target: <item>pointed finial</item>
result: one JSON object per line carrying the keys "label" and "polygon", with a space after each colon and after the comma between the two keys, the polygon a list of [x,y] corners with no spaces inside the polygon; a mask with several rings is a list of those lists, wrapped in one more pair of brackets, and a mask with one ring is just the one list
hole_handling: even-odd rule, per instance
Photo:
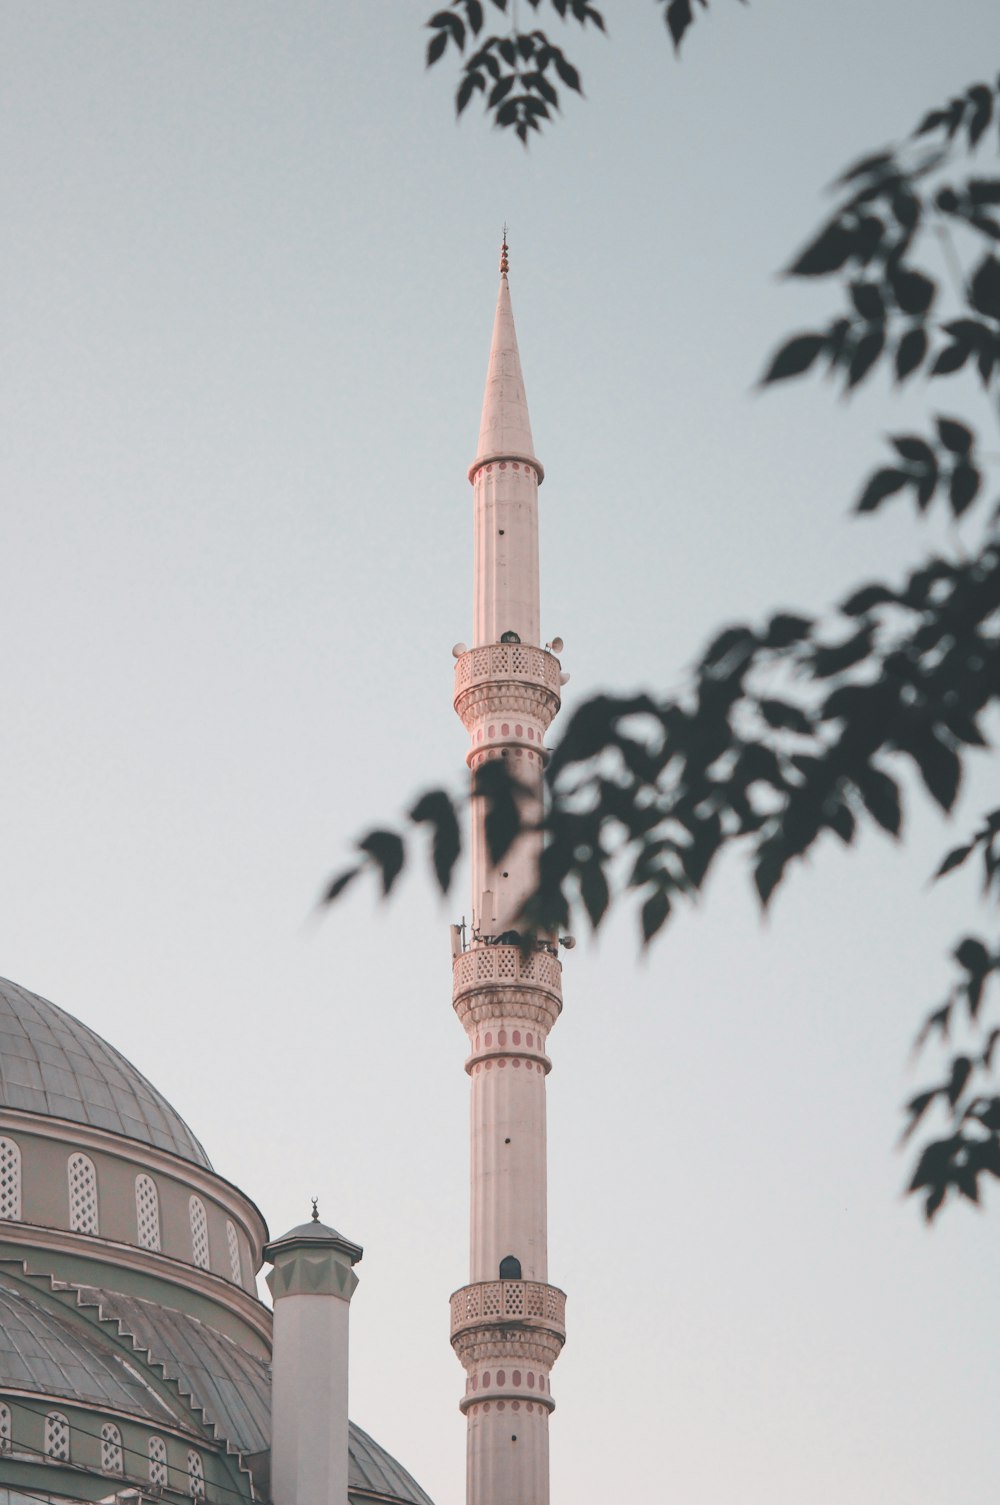
{"label": "pointed finial", "polygon": [[506,277],[508,273],[508,268],[509,264],[508,257],[507,228],[506,223],[504,223],[503,230],[503,235],[500,264],[500,272],[501,276]]}
{"label": "pointed finial", "polygon": [[318,1198],[315,1197],[311,1199],[312,1205],[312,1213],[311,1217],[313,1222],[319,1222],[318,1205]]}

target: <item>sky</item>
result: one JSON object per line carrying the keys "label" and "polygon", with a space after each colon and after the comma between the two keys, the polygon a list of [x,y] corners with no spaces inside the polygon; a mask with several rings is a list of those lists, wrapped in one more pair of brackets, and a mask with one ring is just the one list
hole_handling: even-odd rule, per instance
{"label": "sky", "polygon": [[[352,1412],[443,1505],[464,1501],[463,1374],[448,1345],[448,1295],[468,1278],[465,1037],[451,1011],[448,923],[469,911],[463,887],[443,903],[416,870],[388,906],[360,889],[323,917],[316,898],[364,828],[395,819],[423,786],[463,780],[464,733],[451,708],[452,644],[471,633],[471,489],[502,224],[510,226],[511,286],[542,486],[543,635],[565,638],[566,710],[596,688],[675,688],[718,627],[784,607],[817,611],[879,571],[896,575],[926,541],[903,506],[860,522],[848,510],[883,441],[947,397],[872,383],[847,404],[819,381],[760,396],[753,385],[777,342],[833,310],[832,293],[783,282],[776,274],[820,221],[830,179],[980,76],[998,34],[994,0],[715,1],[675,59],[652,3],[608,4],[609,38],[565,36],[587,91],[528,152],[475,113],[455,124],[448,68],[423,69],[427,5],[379,0],[8,0],[0,13],[3,360],[0,364],[0,705],[0,971],[66,1008],[121,1048],[189,1120],[219,1171],[248,1191],[277,1236],[319,1203],[323,1218],[366,1247],[352,1309]],[[646,960],[625,914],[567,956],[549,1088],[550,1274],[568,1294],[568,1344],[553,1374],[552,1505],[637,1497],[706,1505],[949,1505],[979,1496],[1000,1467],[996,1422],[999,1210],[952,1209],[928,1232],[905,1187],[898,1106],[933,1074],[908,1054],[919,1019],[947,990],[949,948],[977,919],[971,874],[929,889],[928,875],[990,799],[988,769],[974,774],[949,827],[911,793],[904,846],[868,834],[854,852],[822,844],[761,923],[739,865],[725,868]]]}

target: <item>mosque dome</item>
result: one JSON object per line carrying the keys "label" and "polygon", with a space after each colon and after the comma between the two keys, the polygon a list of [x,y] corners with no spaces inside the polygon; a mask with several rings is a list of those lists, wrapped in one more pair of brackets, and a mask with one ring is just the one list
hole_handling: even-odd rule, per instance
{"label": "mosque dome", "polygon": [[[111,1045],[62,1009],[13,982],[0,979],[0,1500],[23,1498],[59,1505],[157,1497],[167,1505],[236,1505],[270,1499],[272,1313],[256,1295],[256,1275],[265,1258],[267,1227],[252,1200],[216,1172],[192,1131],[155,1087]],[[433,1505],[403,1466],[353,1422],[348,1435],[348,1505]],[[312,1220],[278,1242],[339,1241],[349,1253],[356,1248],[325,1225]]]}
{"label": "mosque dome", "polygon": [[8,980],[0,978],[0,1106],[35,1113],[101,1129],[165,1150],[210,1170],[211,1165],[205,1151],[185,1122],[150,1082],[126,1058],[89,1028],[45,999]]}

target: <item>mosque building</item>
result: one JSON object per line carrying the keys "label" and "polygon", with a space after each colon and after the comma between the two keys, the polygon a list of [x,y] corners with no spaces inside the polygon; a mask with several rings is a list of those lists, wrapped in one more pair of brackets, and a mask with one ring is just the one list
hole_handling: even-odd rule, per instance
{"label": "mosque building", "polygon": [[[215,1171],[199,1140],[157,1089],[112,1046],[62,1009],[14,983],[0,980],[0,1505],[203,1501],[218,1505],[433,1505],[408,1472],[348,1418],[348,1316],[362,1249],[313,1216],[272,1241],[261,1213],[246,1194]],[[520,937],[516,922],[538,861],[537,835],[526,832],[499,864],[493,863],[475,800],[472,836],[473,916],[470,934],[453,927],[453,1004],[467,1035],[471,1106],[471,1256],[469,1284],[451,1297],[451,1341],[467,1375],[460,1404],[468,1427],[467,1505],[548,1505],[548,1438],[552,1366],[565,1340],[565,1295],[547,1280],[545,1110],[548,1035],[561,1010],[561,970],[555,940]],[[469,473],[474,495],[474,634],[472,648],[456,645],[456,708],[470,736],[469,768],[503,757],[518,776],[527,812],[541,799],[545,732],[559,707],[561,642],[540,645],[537,492],[544,472],[534,453],[510,303],[505,242],[477,457]],[[274,1309],[257,1298],[256,1276],[266,1263]]]}

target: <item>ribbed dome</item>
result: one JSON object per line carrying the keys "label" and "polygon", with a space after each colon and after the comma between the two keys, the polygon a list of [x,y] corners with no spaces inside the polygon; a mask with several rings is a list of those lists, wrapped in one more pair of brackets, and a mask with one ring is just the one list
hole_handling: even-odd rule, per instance
{"label": "ribbed dome", "polygon": [[144,1076],[100,1036],[50,1002],[5,979],[0,979],[0,1105],[84,1124],[153,1145],[211,1170],[205,1151],[184,1121]]}

